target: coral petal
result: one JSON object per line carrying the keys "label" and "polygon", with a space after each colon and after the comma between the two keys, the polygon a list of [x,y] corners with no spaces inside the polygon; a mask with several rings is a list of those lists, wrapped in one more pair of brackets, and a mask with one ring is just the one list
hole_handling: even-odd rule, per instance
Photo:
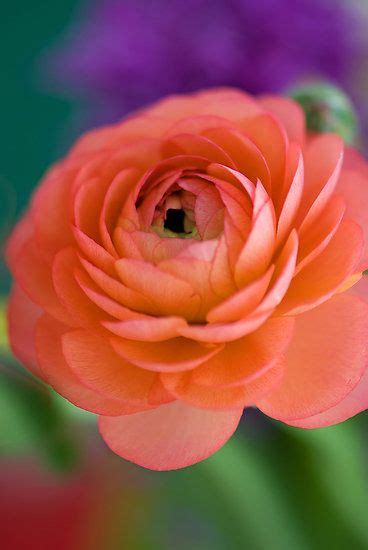
{"label": "coral petal", "polygon": [[288,421],[287,423],[293,426],[309,429],[324,427],[336,424],[344,421],[367,409],[368,407],[368,368],[365,372],[360,381],[357,385],[341,402],[327,410],[311,417],[294,421]]}
{"label": "coral petal", "polygon": [[[358,225],[348,220],[343,220],[334,236],[324,251],[299,272],[293,280],[279,309],[284,313],[293,314],[300,313],[318,305],[327,300],[343,283],[354,271],[360,258],[363,244],[362,239],[362,231]],[[333,271],[330,266],[334,266]]]}
{"label": "coral petal", "polygon": [[94,304],[86,295],[78,284],[75,277],[74,272],[76,268],[80,267],[80,263],[73,247],[67,247],[58,252],[54,258],[52,269],[52,274],[53,284],[57,295],[60,301],[70,313],[70,315],[74,316],[80,325],[87,327],[92,327],[98,325],[103,315],[101,309]]}
{"label": "coral petal", "polygon": [[[259,149],[265,158],[271,174],[271,184],[275,189],[283,179],[285,168],[286,152],[288,141],[284,128],[273,115],[265,113],[256,116],[250,120],[245,121],[243,125],[243,129],[248,137],[252,140]],[[262,182],[265,186],[267,182]],[[268,187],[267,191],[272,191]]]}
{"label": "coral petal", "polygon": [[174,338],[178,336],[178,327],[187,326],[185,320],[179,317],[156,317],[142,316],[138,318],[117,322],[111,321],[103,321],[102,325],[113,333],[126,339],[148,342],[160,342],[169,339]]}
{"label": "coral petal", "polygon": [[171,470],[189,466],[206,458],[223,446],[236,429],[242,414],[242,408],[230,411],[207,411],[192,407],[180,402],[176,402],[161,406],[151,411],[144,412],[118,418],[100,417],[99,422],[100,433],[109,447],[118,455],[141,466],[155,470]]}
{"label": "coral petal", "polygon": [[303,110],[299,104],[291,99],[284,97],[269,95],[263,95],[258,99],[258,103],[267,111],[273,114],[284,127],[285,128],[290,141],[295,141],[303,146],[305,139],[305,133],[306,129],[305,120],[305,115]]}
{"label": "coral petal", "polygon": [[229,387],[204,386],[193,382],[191,377],[191,373],[161,373],[161,380],[169,392],[190,405],[196,406],[207,409],[214,409],[218,410],[233,409],[240,406],[244,407],[254,405],[255,402],[265,396],[276,387],[280,384],[284,371],[284,366],[283,359],[267,370],[251,380],[243,384]]}
{"label": "coral petal", "polygon": [[367,321],[368,305],[358,298],[344,294],[336,296],[321,306],[296,318],[294,337],[286,353],[287,370],[282,384],[267,398],[256,405],[269,416],[285,421],[303,419],[325,412],[339,403],[357,386],[365,371],[368,358],[368,326]]}
{"label": "coral petal", "polygon": [[35,305],[21,289],[18,285],[14,285],[10,297],[8,304],[7,318],[8,322],[8,331],[11,348],[15,356],[34,374],[42,378],[42,372],[39,367],[37,361],[34,339],[34,331],[36,322],[42,314],[42,309]]}
{"label": "coral petal", "polygon": [[149,342],[126,340],[113,336],[110,340],[113,347],[119,355],[129,362],[135,365],[149,370],[165,372],[191,370],[209,359],[221,351],[223,345],[214,345],[206,346],[190,340],[180,337],[162,342]]}
{"label": "coral petal", "polygon": [[267,289],[274,271],[274,266],[271,266],[266,273],[242,289],[234,293],[226,300],[209,311],[207,315],[207,321],[213,323],[232,322],[246,317],[259,303],[263,297]]}
{"label": "coral petal", "polygon": [[263,205],[255,219],[250,233],[241,251],[235,267],[235,281],[240,288],[250,280],[258,276],[268,268],[275,249],[275,215],[272,202],[269,198]]}
{"label": "coral petal", "polygon": [[189,318],[193,317],[198,310],[199,304],[199,298],[194,292],[193,288],[185,281],[144,261],[135,260],[123,258],[116,262],[116,269],[123,283],[129,288],[150,300],[155,306],[158,314],[165,315],[181,315]]}
{"label": "coral petal", "polygon": [[155,378],[155,374],[136,367],[130,364],[117,354],[110,345],[106,335],[88,330],[79,329],[74,331],[65,333],[62,337],[62,348],[66,361],[70,368],[83,384],[92,389],[111,399],[121,399],[133,405],[146,405],[148,395]]}
{"label": "coral petal", "polygon": [[340,174],[343,161],[344,148],[344,144],[341,138],[335,134],[321,134],[311,140],[304,154],[305,178],[304,190],[300,210],[298,214],[298,218],[305,229],[313,224],[323,210],[332,194],[335,190]]}
{"label": "coral petal", "polygon": [[85,386],[80,381],[71,370],[67,364],[62,351],[61,342],[62,337],[70,328],[56,321],[47,315],[43,315],[38,321],[36,329],[36,343],[38,360],[44,377],[49,384],[59,393],[64,397],[79,407],[98,414],[116,415],[127,414],[131,412],[136,412],[137,408],[128,403],[105,397]]}
{"label": "coral petal", "polygon": [[221,352],[195,369],[191,376],[191,381],[201,385],[217,386],[230,386],[248,382],[259,375],[267,369],[274,365],[289,344],[293,332],[294,318],[279,317],[268,320],[255,332],[238,340],[227,344]]}
{"label": "coral petal", "polygon": [[359,268],[360,272],[368,268],[368,218],[367,214],[368,210],[368,173],[365,174],[347,170],[343,170],[337,186],[337,193],[343,197],[347,208],[346,211],[346,217],[354,220],[362,227],[364,234],[364,239],[365,243],[364,252]]}

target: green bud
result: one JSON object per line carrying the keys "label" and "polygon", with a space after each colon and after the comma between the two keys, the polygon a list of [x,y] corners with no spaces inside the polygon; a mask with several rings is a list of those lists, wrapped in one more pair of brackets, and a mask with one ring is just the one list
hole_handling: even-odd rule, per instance
{"label": "green bud", "polygon": [[298,86],[289,91],[289,95],[301,105],[306,115],[307,127],[311,132],[331,132],[339,134],[345,142],[351,144],[356,141],[358,132],[358,126],[357,119],[353,105],[347,95],[340,89],[328,83],[315,83]]}

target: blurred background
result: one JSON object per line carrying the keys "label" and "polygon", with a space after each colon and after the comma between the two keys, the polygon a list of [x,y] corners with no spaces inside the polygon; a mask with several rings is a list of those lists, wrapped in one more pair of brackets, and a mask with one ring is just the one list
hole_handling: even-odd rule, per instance
{"label": "blurred background", "polygon": [[[31,2],[14,0],[3,4],[0,28],[1,74],[0,235],[2,249],[9,232],[48,165],[64,154],[79,133],[98,124],[109,123],[167,94],[215,86],[237,86],[253,93],[280,92],[294,94],[306,109],[312,128],[317,107],[319,129],[339,131],[347,141],[353,141],[364,153],[368,146],[368,3],[364,0],[123,0],[60,0]],[[272,421],[253,410],[247,411],[235,436],[215,457],[179,472],[159,473],[146,471],[114,456],[98,437],[94,415],[76,409],[26,373],[11,354],[6,338],[5,305],[11,282],[3,260],[0,264],[0,541],[1,550],[37,550],[194,549],[228,549],[283,550],[368,548],[368,416],[366,412],[336,427],[310,431],[297,430]]]}

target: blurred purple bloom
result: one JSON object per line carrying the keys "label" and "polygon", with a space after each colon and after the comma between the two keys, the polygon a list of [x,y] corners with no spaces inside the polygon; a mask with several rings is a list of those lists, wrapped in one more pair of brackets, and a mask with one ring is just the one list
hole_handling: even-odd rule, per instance
{"label": "blurred purple bloom", "polygon": [[280,90],[302,79],[319,78],[329,79],[354,97],[354,76],[367,52],[363,26],[351,3],[323,0],[99,0],[82,13],[62,41],[47,57],[48,71],[67,95],[78,96],[89,103],[89,123],[109,122],[168,93],[186,92],[200,88],[221,85],[237,86],[254,93]]}

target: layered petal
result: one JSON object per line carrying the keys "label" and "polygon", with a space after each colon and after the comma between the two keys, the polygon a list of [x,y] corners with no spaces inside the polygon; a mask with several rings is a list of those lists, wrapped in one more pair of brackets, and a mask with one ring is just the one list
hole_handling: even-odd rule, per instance
{"label": "layered petal", "polygon": [[165,372],[190,370],[203,363],[221,351],[223,345],[203,345],[199,343],[179,337],[163,342],[156,342],[154,343],[141,341],[141,342],[112,337],[110,340],[114,349],[119,355],[132,364],[149,370]]}
{"label": "layered petal", "polygon": [[162,382],[167,390],[178,399],[182,400],[191,405],[201,408],[219,410],[227,410],[254,405],[260,399],[264,397],[280,384],[284,373],[284,363],[282,360],[277,362],[264,372],[245,383],[227,387],[209,386],[201,385],[193,381],[190,373],[162,373],[161,378]]}
{"label": "layered petal", "polygon": [[216,387],[226,387],[249,382],[273,366],[278,361],[290,342],[293,332],[294,318],[279,317],[268,320],[261,328],[249,335],[227,344],[222,351],[195,369],[191,376],[191,381],[200,385]]}
{"label": "layered petal", "polygon": [[321,303],[334,294],[343,283],[355,270],[361,256],[363,243],[362,230],[356,223],[346,220],[341,223],[335,234],[323,252],[303,268],[294,278],[280,307],[280,311],[290,314],[295,314],[303,312]]}
{"label": "layered petal", "polygon": [[34,334],[36,322],[43,313],[41,308],[34,304],[18,285],[14,285],[8,304],[7,316],[8,324],[8,331],[11,348],[15,356],[34,374],[42,378],[42,372],[38,365],[35,347],[35,334]]}
{"label": "layered petal", "polygon": [[69,367],[82,384],[106,397],[125,401],[132,405],[137,405],[142,409],[146,408],[149,393],[155,378],[155,374],[136,367],[126,361],[115,352],[107,340],[101,333],[88,330],[79,329],[74,331],[65,333],[62,337],[62,344],[63,354]]}
{"label": "layered petal", "polygon": [[351,170],[343,170],[339,179],[337,186],[337,191],[344,200],[346,207],[346,217],[352,219],[359,224],[363,231],[364,237],[364,250],[359,267],[359,271],[367,270],[368,264],[368,218],[367,214],[368,210],[368,173],[364,173]]}
{"label": "layered petal", "polygon": [[286,353],[286,373],[280,386],[267,398],[257,403],[258,407],[268,415],[286,422],[307,418],[327,411],[342,401],[357,386],[365,371],[368,357],[368,325],[367,321],[368,305],[356,297],[343,294],[334,297],[321,306],[296,318],[294,337]]}
{"label": "layered petal", "polygon": [[368,407],[368,369],[366,369],[361,379],[355,388],[340,402],[338,404],[323,412],[312,416],[308,418],[299,419],[294,421],[288,421],[288,424],[297,427],[308,429],[320,428],[330,426],[344,421],[367,409]]}
{"label": "layered petal", "polygon": [[153,410],[116,418],[103,416],[99,420],[100,433],[109,447],[118,455],[141,466],[155,470],[172,470],[189,466],[206,458],[223,446],[236,429],[242,414],[242,408],[229,411],[215,411],[203,410],[189,406],[177,400],[176,402],[161,406]]}
{"label": "layered petal", "polygon": [[35,341],[37,352],[37,358],[41,371],[41,376],[59,393],[74,404],[93,413],[113,415],[129,414],[142,409],[129,402],[126,402],[104,396],[83,384],[68,366],[62,348],[62,338],[67,332],[70,329],[47,315],[43,315],[39,320],[37,324],[35,336]]}

